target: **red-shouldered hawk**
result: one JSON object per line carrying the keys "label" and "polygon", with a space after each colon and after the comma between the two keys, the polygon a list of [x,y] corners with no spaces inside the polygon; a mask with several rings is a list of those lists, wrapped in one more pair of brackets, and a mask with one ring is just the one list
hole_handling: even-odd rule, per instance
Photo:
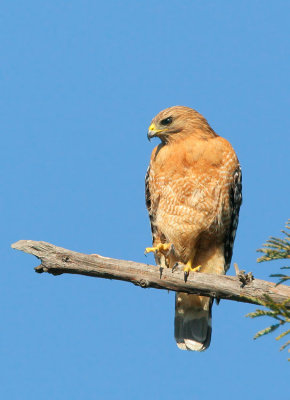
{"label": "red-shouldered hawk", "polygon": [[[162,141],[153,151],[145,180],[146,186],[146,203],[151,224],[153,247],[147,248],[146,252],[154,251],[157,265],[172,267],[178,262],[186,264],[185,273],[196,270],[213,274],[225,274],[230,265],[242,198],[241,171],[238,159],[230,143],[215,133],[203,116],[193,109],[181,106],[175,106],[162,111],[153,119],[148,132],[148,138],[158,137]],[[209,346],[211,338],[211,311],[213,300],[207,297],[176,292],[175,319],[175,338],[179,349],[203,351]]]}

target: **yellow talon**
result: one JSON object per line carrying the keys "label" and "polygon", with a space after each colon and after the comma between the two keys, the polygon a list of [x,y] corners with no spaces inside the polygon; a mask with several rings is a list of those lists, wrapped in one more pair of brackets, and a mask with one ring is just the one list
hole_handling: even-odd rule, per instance
{"label": "yellow talon", "polygon": [[199,272],[201,268],[201,265],[200,265],[196,267],[192,267],[192,259],[190,259],[187,263],[185,267],[184,266],[184,271],[188,276],[189,272]]}
{"label": "yellow talon", "polygon": [[145,250],[145,254],[149,253],[150,252],[158,252],[169,251],[171,247],[171,244],[169,243],[161,243],[154,247],[147,247]]}
{"label": "yellow talon", "polygon": [[188,262],[184,268],[184,276],[185,282],[186,282],[190,272],[199,272],[201,268],[201,265],[198,266],[193,268],[192,266],[192,262],[191,260],[189,261]]}
{"label": "yellow talon", "polygon": [[201,269],[201,265],[200,265],[196,267],[192,268],[192,266],[187,264],[184,268],[184,273],[185,271],[188,275],[190,271],[191,272],[199,272]]}

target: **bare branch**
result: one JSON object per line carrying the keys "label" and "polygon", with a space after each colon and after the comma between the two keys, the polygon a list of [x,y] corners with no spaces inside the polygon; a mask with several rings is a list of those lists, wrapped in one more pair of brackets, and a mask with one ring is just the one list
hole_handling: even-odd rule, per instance
{"label": "bare branch", "polygon": [[56,275],[65,273],[78,274],[108,279],[127,281],[144,288],[167,289],[167,290],[190,293],[249,303],[258,304],[264,300],[264,296],[270,296],[274,302],[281,303],[290,298],[290,287],[283,285],[277,286],[273,283],[255,279],[248,282],[243,288],[238,277],[214,275],[202,273],[190,273],[187,283],[184,280],[184,275],[182,271],[178,270],[173,273],[170,268],[161,269],[155,266],[129,261],[109,258],[98,255],[88,255],[71,251],[42,241],[20,240],[12,245],[12,248],[23,251],[36,257],[41,260],[41,265],[34,269],[39,273],[46,272]]}

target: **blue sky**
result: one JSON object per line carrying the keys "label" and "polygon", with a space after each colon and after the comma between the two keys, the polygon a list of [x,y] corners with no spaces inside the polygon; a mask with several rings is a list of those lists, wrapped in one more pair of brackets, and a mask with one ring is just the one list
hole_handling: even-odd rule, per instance
{"label": "blue sky", "polygon": [[278,235],[288,217],[289,179],[288,167],[289,131],[289,1],[266,2],[254,0],[241,2],[211,1],[89,1],[28,1],[3,2],[0,16],[1,47],[0,58],[1,90],[0,102],[2,140],[1,153],[1,272],[0,393],[4,399],[155,399],[248,398],[267,399],[286,396],[288,392],[287,352],[278,352],[279,345],[272,335],[253,342],[254,332],[266,326],[267,321],[246,319],[244,315],[256,308],[249,305],[223,301],[213,309],[213,336],[211,346],[205,353],[183,352],[177,349],[173,336],[174,295],[165,291],[144,290],[125,283],[78,276],[61,276],[37,275],[32,269],[38,264],[35,258],[10,249],[10,244],[20,239],[44,240],[72,250],[144,262],[144,248],[151,243],[150,229],[144,202],[144,176],[154,143],[149,144],[146,135],[150,120],[162,109],[176,104],[194,107],[204,115],[215,130],[233,144],[243,168],[244,197],[233,260],[259,278],[265,279],[279,268],[274,264],[256,265],[256,250],[271,235]]}

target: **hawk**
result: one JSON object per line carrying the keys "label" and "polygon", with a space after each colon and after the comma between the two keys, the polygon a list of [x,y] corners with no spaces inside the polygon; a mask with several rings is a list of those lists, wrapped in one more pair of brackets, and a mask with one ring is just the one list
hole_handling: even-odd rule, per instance
{"label": "hawk", "polygon": [[[194,270],[212,274],[225,274],[230,267],[242,196],[242,180],[241,169],[235,151],[227,140],[216,134],[202,115],[193,109],[182,106],[174,106],[161,111],[152,121],[148,131],[148,140],[156,136],[162,141],[153,151],[145,179],[146,203],[151,225],[153,247],[146,248],[145,252],[154,252],[157,265],[173,268],[178,262],[184,264],[185,276]],[[213,298],[183,293],[176,293],[175,308],[175,337],[178,347],[183,350],[203,351],[210,345],[211,335],[211,313]]]}

